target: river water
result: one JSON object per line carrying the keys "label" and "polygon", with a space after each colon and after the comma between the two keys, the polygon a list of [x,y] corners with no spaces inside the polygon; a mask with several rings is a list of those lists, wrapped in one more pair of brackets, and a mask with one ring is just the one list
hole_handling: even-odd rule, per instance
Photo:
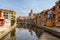
{"label": "river water", "polygon": [[60,39],[59,39],[54,36],[50,34],[46,33],[45,32],[40,35],[39,39],[38,38],[35,32],[32,30],[27,29],[23,28],[16,28],[15,30],[17,31],[12,31],[12,33],[10,33],[5,37],[2,39],[5,40],[60,40]]}
{"label": "river water", "polygon": [[16,28],[16,40],[38,40],[38,39],[35,32],[33,31],[30,32],[28,29],[20,28]]}
{"label": "river water", "polygon": [[57,38],[52,35],[49,34],[44,32],[44,34],[43,32],[39,39],[38,38],[35,32],[31,30],[22,28],[16,28],[16,40],[60,40],[60,39]]}
{"label": "river water", "polygon": [[13,31],[6,36],[1,39],[1,40],[60,40],[60,39],[59,39],[54,36],[50,34],[46,33],[45,32],[40,35],[39,39],[38,38],[35,32],[31,30],[22,28],[16,28],[15,30],[17,31]]}

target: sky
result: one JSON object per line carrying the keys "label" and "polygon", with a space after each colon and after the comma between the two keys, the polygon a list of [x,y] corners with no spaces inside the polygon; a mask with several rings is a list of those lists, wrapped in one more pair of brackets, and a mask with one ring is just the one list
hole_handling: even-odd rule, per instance
{"label": "sky", "polygon": [[31,9],[32,9],[34,13],[37,13],[43,11],[41,10],[45,10],[51,8],[56,4],[54,3],[58,0],[0,0],[0,9],[4,9],[13,10],[16,12],[17,17],[20,16],[28,16],[29,13]]}

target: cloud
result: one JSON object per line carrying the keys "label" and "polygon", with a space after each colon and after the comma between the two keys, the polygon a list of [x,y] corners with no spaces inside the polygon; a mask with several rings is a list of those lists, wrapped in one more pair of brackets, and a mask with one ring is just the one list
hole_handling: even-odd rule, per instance
{"label": "cloud", "polygon": [[[45,1],[47,0],[0,0],[0,8],[3,9],[8,9],[15,10],[17,14],[17,16],[20,15],[27,16],[32,8],[35,13],[42,11],[41,10],[47,9],[52,7],[56,1],[57,0],[51,0],[53,1],[49,0]],[[21,13],[22,13],[22,14],[21,15]]]}

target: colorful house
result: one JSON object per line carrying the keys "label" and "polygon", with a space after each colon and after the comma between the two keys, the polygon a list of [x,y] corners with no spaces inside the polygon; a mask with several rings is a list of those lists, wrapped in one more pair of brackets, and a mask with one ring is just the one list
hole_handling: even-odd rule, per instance
{"label": "colorful house", "polygon": [[[2,14],[0,15],[1,17],[3,17],[4,19],[3,21],[5,26],[6,25],[6,26],[10,26],[12,23],[11,22],[13,22],[12,20],[15,20],[16,19],[16,13],[14,11],[11,11],[12,10],[0,9],[0,10]],[[0,20],[2,19],[0,18]],[[2,15],[2,16],[1,15]]]}
{"label": "colorful house", "polygon": [[0,12],[0,26],[4,25],[4,18],[1,10]]}

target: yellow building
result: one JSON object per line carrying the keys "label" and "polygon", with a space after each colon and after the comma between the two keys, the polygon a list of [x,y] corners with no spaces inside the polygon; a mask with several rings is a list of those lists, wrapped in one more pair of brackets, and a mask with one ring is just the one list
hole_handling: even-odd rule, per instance
{"label": "yellow building", "polygon": [[12,11],[11,10],[12,14],[12,19],[11,17],[12,20],[16,20],[16,12]]}
{"label": "yellow building", "polygon": [[16,12],[15,11],[11,11],[12,15],[11,16],[11,25],[13,25],[16,21]]}
{"label": "yellow building", "polygon": [[[16,12],[11,10],[7,10],[7,9],[0,9],[1,12],[2,12],[2,15],[4,17],[4,21],[5,21],[4,25],[10,26],[9,25],[13,25],[15,23],[15,20],[16,20]],[[8,24],[8,25],[7,25]]]}

